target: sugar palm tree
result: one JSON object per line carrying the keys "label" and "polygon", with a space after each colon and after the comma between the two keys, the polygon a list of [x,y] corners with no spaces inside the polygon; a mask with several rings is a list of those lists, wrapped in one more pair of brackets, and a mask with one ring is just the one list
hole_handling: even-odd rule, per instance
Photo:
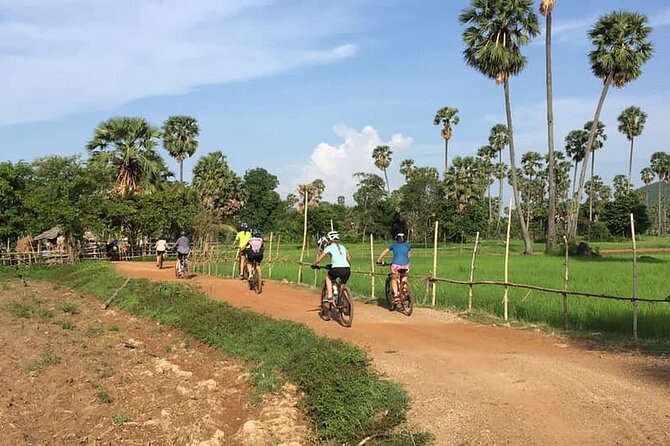
{"label": "sugar palm tree", "polygon": [[199,128],[197,120],[191,116],[176,115],[168,118],[164,123],[162,128],[163,144],[168,153],[179,162],[180,168],[179,177],[179,181],[183,183],[183,163],[185,159],[193,155],[197,149],[198,143],[197,138],[199,134]]}
{"label": "sugar palm tree", "polygon": [[390,165],[392,158],[392,151],[388,145],[377,145],[373,150],[372,156],[373,158],[375,167],[383,171],[387,188],[387,192],[390,193],[390,187],[387,174],[387,169]]}
{"label": "sugar palm tree", "polygon": [[647,24],[648,20],[646,16],[637,12],[625,11],[615,11],[600,18],[589,31],[588,35],[595,48],[588,54],[593,74],[603,81],[603,86],[588,136],[586,148],[585,158],[580,175],[579,185],[573,199],[569,235],[572,239],[576,235],[579,210],[588,165],[588,161],[597,130],[597,126],[607,93],[610,86],[623,87],[639,77],[642,73],[642,65],[652,57],[653,47],[648,39],[651,29]]}
{"label": "sugar palm tree", "polygon": [[215,151],[202,156],[196,163],[193,170],[193,187],[198,193],[204,206],[221,217],[231,218],[241,210],[245,202],[245,196],[242,179],[238,177],[236,173],[229,168],[226,156],[220,151]]}
{"label": "sugar palm tree", "polygon": [[527,225],[530,226],[531,212],[531,207],[533,203],[533,186],[539,174],[539,170],[542,165],[542,156],[537,152],[531,151],[523,154],[521,158],[522,173],[528,177],[526,193],[527,201],[526,206],[527,216],[526,214],[527,221]]}
{"label": "sugar palm tree", "polygon": [[[655,174],[651,167],[646,167],[641,170],[641,180],[645,185],[646,186],[650,185],[653,181],[655,177]],[[649,206],[648,199],[649,194],[647,189],[645,192],[645,202],[647,207]]]}
{"label": "sugar palm tree", "polygon": [[573,180],[572,185],[574,194],[576,185],[576,177],[578,170],[579,163],[584,159],[587,134],[585,130],[579,129],[570,131],[565,138],[565,150],[567,155],[573,160],[574,164]]}
{"label": "sugar palm tree", "polygon": [[[604,142],[607,138],[605,131],[605,125],[599,121],[596,125],[596,132],[595,137],[593,141],[593,145],[591,149],[591,156],[592,160],[591,165],[591,185],[593,185],[594,172],[595,160],[595,154],[596,150],[600,149],[604,146]],[[593,191],[589,191],[589,221],[593,221]],[[584,126],[584,131],[587,131],[593,127],[593,123],[589,120]]]}
{"label": "sugar palm tree", "polygon": [[617,119],[618,119],[618,129],[630,142],[629,159],[628,180],[632,185],[631,180],[634,142],[635,138],[641,135],[648,115],[638,107],[634,106],[630,106],[621,112]]}
{"label": "sugar palm tree", "polygon": [[482,167],[486,176],[488,211],[488,219],[490,224],[492,218],[491,184],[494,182],[492,178],[494,171],[494,166],[491,160],[496,156],[496,152],[491,145],[486,145],[478,148],[477,156],[481,159]]}
{"label": "sugar palm tree", "polygon": [[652,154],[650,161],[650,168],[658,178],[658,225],[659,235],[663,235],[664,231],[663,230],[664,227],[662,217],[662,184],[670,182],[670,153],[658,151]]}
{"label": "sugar palm tree", "polygon": [[526,255],[532,253],[532,245],[521,207],[516,171],[511,105],[509,90],[509,79],[523,70],[526,64],[526,58],[521,52],[521,47],[530,43],[531,38],[539,34],[540,30],[537,17],[533,10],[531,0],[472,0],[471,5],[460,13],[459,18],[460,23],[467,26],[462,36],[465,44],[464,57],[466,63],[503,86],[509,141],[510,162],[512,186],[517,213],[523,236]]}
{"label": "sugar palm tree", "polygon": [[134,192],[155,186],[154,181],[159,181],[164,175],[165,166],[160,157],[154,149],[160,133],[156,127],[150,125],[144,118],[136,117],[114,117],[98,125],[94,132],[94,137],[85,145],[91,156],[91,163],[111,167],[116,175],[116,183],[115,190],[120,193]]}
{"label": "sugar palm tree", "polygon": [[460,120],[457,108],[447,107],[442,107],[437,111],[433,121],[434,125],[442,125],[441,133],[445,143],[445,148],[444,171],[446,173],[448,166],[448,143],[452,136],[452,126],[459,124]]}
{"label": "sugar palm tree", "polygon": [[551,39],[552,37],[552,23],[553,11],[555,4],[555,0],[540,0],[540,12],[545,18],[545,58],[546,80],[547,114],[548,156],[547,155],[548,171],[548,215],[547,238],[545,251],[550,252],[555,242],[555,232],[556,194],[556,183],[555,176],[553,112],[553,96]]}

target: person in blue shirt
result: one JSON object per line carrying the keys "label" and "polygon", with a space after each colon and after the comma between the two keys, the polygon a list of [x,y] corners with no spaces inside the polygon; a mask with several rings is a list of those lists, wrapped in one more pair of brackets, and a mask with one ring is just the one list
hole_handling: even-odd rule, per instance
{"label": "person in blue shirt", "polygon": [[346,284],[350,276],[351,272],[350,266],[351,258],[345,246],[340,243],[340,237],[338,231],[332,231],[327,234],[327,239],[331,243],[322,250],[317,256],[314,265],[318,264],[327,255],[331,256],[332,267],[326,276],[326,287],[327,291],[326,302],[333,302],[333,281],[339,277],[342,284]]}
{"label": "person in blue shirt", "polygon": [[[390,268],[393,280],[391,282],[394,295],[397,300],[399,294],[398,285],[398,280],[399,270],[402,269],[409,271],[410,267],[411,245],[405,241],[405,233],[398,233],[395,237],[395,242],[381,252],[377,259],[377,263],[381,264],[383,259],[390,251],[393,255]],[[401,280],[406,283],[407,275],[404,275]]]}

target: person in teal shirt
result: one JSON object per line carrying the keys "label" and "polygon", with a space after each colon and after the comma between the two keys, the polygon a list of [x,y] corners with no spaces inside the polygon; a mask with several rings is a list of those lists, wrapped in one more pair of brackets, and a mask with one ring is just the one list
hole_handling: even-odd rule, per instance
{"label": "person in teal shirt", "polygon": [[[381,264],[383,259],[389,252],[393,253],[390,270],[393,277],[391,282],[394,295],[397,300],[399,292],[397,281],[398,280],[399,270],[409,271],[410,267],[411,245],[405,241],[405,233],[397,233],[395,239],[396,241],[393,243],[380,254],[377,259],[377,263]],[[401,278],[406,284],[407,275],[406,274]]]}
{"label": "person in teal shirt", "polygon": [[339,277],[342,284],[346,284],[351,274],[350,264],[351,258],[347,249],[344,245],[340,243],[340,237],[338,231],[331,231],[326,235],[330,243],[323,251],[319,253],[315,261],[314,266],[330,254],[331,258],[332,267],[326,276],[326,287],[327,291],[326,302],[333,302],[333,281]]}

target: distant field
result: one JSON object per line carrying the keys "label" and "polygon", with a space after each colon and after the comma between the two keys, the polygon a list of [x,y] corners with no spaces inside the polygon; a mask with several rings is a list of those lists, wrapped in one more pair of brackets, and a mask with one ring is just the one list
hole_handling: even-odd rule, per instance
{"label": "distant field", "polygon": [[[632,253],[605,254],[598,258],[571,258],[569,290],[630,297],[632,292]],[[621,302],[585,297],[569,297],[569,317],[573,329],[630,335],[631,331],[632,315],[630,302]],[[517,241],[510,256],[509,282],[563,289],[564,257],[539,254],[528,256],[521,255],[522,245]],[[520,289],[510,289],[510,318],[523,321],[546,324],[563,328],[562,296],[556,294]],[[638,284],[637,297],[663,301],[670,293],[670,284],[667,279],[670,252],[638,255]],[[469,280],[472,244],[449,244],[438,249],[437,277],[465,281]],[[670,303],[639,303],[639,337],[670,339]],[[485,242],[479,247],[474,280],[504,280],[504,245],[499,242]],[[432,249],[414,248],[412,260],[412,290],[420,304],[429,306],[432,296],[421,279],[431,274],[433,258]],[[503,286],[479,285],[474,288],[473,308],[499,316],[503,314]],[[272,278],[296,282],[300,247],[296,245],[280,246],[279,258],[281,263],[274,263]],[[463,285],[439,283],[436,295],[436,306],[463,310],[467,309],[468,287]],[[354,271],[370,271],[370,244],[347,244],[352,255]],[[355,296],[359,298],[371,298],[371,287],[370,275],[353,274],[349,282]],[[306,265],[303,269],[303,283],[321,286],[324,272],[315,272]],[[639,242],[637,247],[652,248],[670,248],[670,239],[650,238]],[[592,248],[624,250],[630,248],[630,243],[593,243]],[[222,262],[209,268],[222,276],[230,276],[232,269],[230,262]],[[382,298],[384,283],[384,275],[375,278],[375,297]],[[316,253],[313,247],[305,257],[305,262],[310,264]],[[387,244],[377,243],[374,250],[375,257]],[[543,245],[538,244],[535,252],[542,253]],[[278,259],[275,250],[272,257]],[[267,277],[267,264],[264,268]]]}

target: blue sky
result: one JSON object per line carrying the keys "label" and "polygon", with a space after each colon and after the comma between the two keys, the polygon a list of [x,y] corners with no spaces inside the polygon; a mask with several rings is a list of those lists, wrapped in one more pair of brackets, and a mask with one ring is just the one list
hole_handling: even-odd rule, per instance
{"label": "blue sky", "polygon": [[[417,165],[443,167],[443,140],[431,121],[437,108],[447,105],[460,109],[461,124],[455,128],[449,156],[474,154],[486,141],[490,127],[504,120],[502,89],[463,63],[459,12],[470,3],[464,0],[235,0],[22,0],[0,0],[0,160],[19,161],[49,155],[83,153],[96,125],[112,116],[143,116],[158,127],[169,115],[186,114],[197,117],[201,128],[199,151],[186,163],[187,179],[198,156],[221,149],[238,175],[260,165],[279,177],[283,196],[299,183],[321,177],[326,182],[326,199],[345,194],[349,203],[355,187],[354,171],[375,171],[370,156],[373,146],[389,143],[395,152],[389,174],[392,187],[400,185],[399,162],[412,157]],[[554,84],[557,148],[562,148],[564,134],[591,119],[602,84],[590,72],[586,56],[591,47],[585,33],[600,15],[616,9],[633,9],[649,15],[656,55],[644,68],[644,75],[625,89],[610,91],[602,116],[610,138],[596,157],[596,172],[609,181],[615,174],[627,172],[627,140],[616,131],[616,117],[627,105],[639,105],[650,114],[645,131],[635,144],[634,173],[645,167],[653,151],[669,150],[666,120],[670,110],[670,85],[667,73],[670,63],[670,3],[666,0],[558,0],[554,15]],[[546,141],[543,37],[538,37],[525,51],[530,63],[511,84],[517,151],[545,151]],[[168,160],[173,171],[178,171],[175,161]]]}

